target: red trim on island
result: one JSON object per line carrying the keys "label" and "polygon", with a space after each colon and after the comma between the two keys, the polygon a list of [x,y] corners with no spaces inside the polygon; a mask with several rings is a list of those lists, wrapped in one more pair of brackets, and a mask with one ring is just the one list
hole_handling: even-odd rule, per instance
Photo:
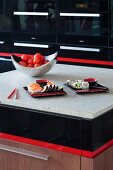
{"label": "red trim on island", "polygon": [[0,133],[0,139],[5,139],[14,141],[19,142],[20,142],[33,145],[42,147],[55,150],[69,153],[78,155],[83,156],[89,158],[93,158],[95,157],[104,151],[109,148],[113,145],[113,139],[109,141],[100,147],[96,150],[91,152],[91,151],[84,150],[73,148],[60,145],[56,144],[54,144],[50,143],[37,140],[26,138],[17,136],[4,133]]}
{"label": "red trim on island", "polygon": [[92,158],[96,157],[98,155],[104,151],[109,148],[113,145],[113,139],[109,141],[100,147],[96,150],[91,152],[91,151],[82,150],[82,151],[81,155],[85,157]]}
{"label": "red trim on island", "polygon": [[4,139],[11,140],[18,142],[20,142],[33,145],[42,147],[55,150],[59,151],[66,152],[78,155],[81,155],[81,149],[72,148],[56,144],[54,144],[50,143],[37,140],[26,138],[17,136],[4,133],[0,133],[0,139]]}

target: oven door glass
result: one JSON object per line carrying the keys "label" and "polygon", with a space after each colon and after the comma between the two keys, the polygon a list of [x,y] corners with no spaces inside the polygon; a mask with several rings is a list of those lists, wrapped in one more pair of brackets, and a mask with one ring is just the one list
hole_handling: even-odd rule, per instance
{"label": "oven door glass", "polygon": [[8,47],[9,47],[10,42],[11,44],[11,39],[12,23],[12,18],[11,20],[12,15],[11,6],[11,2],[8,0],[1,0],[0,3],[0,42],[1,50],[3,50],[7,51],[9,49],[7,48],[8,49],[3,49],[3,46],[4,48],[7,43]]}
{"label": "oven door glass", "polygon": [[86,12],[90,13],[89,12],[93,13],[94,12],[104,12],[108,10],[107,7],[108,9],[108,0],[58,0],[59,10],[63,12],[75,12],[76,9],[76,12]]}
{"label": "oven door glass", "polygon": [[[105,6],[103,6],[103,10],[102,11],[102,5],[101,7],[102,1],[74,1],[76,0],[66,1],[65,4],[63,0],[61,1],[59,1],[59,17],[58,22],[59,20],[58,29],[58,42],[61,43],[66,44],[64,43],[73,44],[79,44],[97,45],[105,45],[109,42],[107,41],[108,31],[108,11],[107,13],[108,8],[107,1],[102,2],[107,5]],[[67,7],[68,5],[68,9]],[[106,6],[106,10],[105,8]]]}
{"label": "oven door glass", "polygon": [[55,42],[56,38],[56,27],[55,8],[55,1],[52,1],[50,2],[46,0],[36,0],[38,1],[32,0],[15,0],[13,6],[14,4],[13,19],[13,35],[15,40],[21,41],[25,41],[44,42]]}
{"label": "oven door glass", "polygon": [[11,32],[11,13],[12,15],[11,11],[11,7],[10,9],[11,4],[9,0],[1,0],[0,3],[0,32]]}

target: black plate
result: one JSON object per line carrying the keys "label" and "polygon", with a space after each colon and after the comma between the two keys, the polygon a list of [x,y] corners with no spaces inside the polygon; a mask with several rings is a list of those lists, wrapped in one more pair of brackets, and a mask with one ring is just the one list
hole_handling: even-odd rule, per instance
{"label": "black plate", "polygon": [[64,84],[64,86],[68,87],[70,89],[75,93],[81,94],[88,93],[97,93],[109,91],[109,89],[108,88],[101,85],[97,83],[94,84],[96,85],[90,86],[89,85],[89,89],[75,89],[71,86],[67,84]]}
{"label": "black plate", "polygon": [[29,92],[27,87],[23,87],[31,96],[35,98],[42,97],[47,97],[58,96],[62,96],[67,94],[63,89],[55,92],[45,92],[41,93],[41,92],[34,94],[33,94]]}

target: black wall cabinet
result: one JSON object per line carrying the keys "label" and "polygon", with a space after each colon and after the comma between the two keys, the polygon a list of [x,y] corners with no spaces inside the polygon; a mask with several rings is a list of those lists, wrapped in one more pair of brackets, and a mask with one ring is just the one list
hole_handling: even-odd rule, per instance
{"label": "black wall cabinet", "polygon": [[12,2],[8,0],[1,0],[0,3],[0,51],[8,51],[10,50],[11,42],[12,26],[12,10],[11,5],[12,7]]}
{"label": "black wall cabinet", "polygon": [[38,51],[46,55],[53,52],[57,50],[59,51],[59,62],[70,63],[70,64],[74,63],[82,64],[86,60],[85,64],[96,64],[106,66],[108,66],[108,61],[112,61],[113,31],[113,0],[9,0],[1,0],[0,11],[0,51],[11,52],[25,53],[29,53],[33,54]]}

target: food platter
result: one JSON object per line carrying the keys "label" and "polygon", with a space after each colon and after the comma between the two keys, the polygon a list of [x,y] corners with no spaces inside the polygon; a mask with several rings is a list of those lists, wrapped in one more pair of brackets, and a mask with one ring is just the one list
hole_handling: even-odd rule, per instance
{"label": "food platter", "polygon": [[[67,94],[64,90],[63,88],[59,88],[59,87],[55,85],[53,86],[48,86],[51,87],[46,90],[42,92],[32,93],[29,91],[27,86],[23,88],[31,95],[29,96],[31,96],[35,98],[42,97],[47,97],[58,96],[62,96]],[[41,87],[45,87],[47,85],[48,81],[49,80],[36,80],[36,83],[40,84]],[[55,88],[50,88],[53,87]]]}
{"label": "food platter", "polygon": [[[73,87],[73,86],[68,83],[65,83],[64,86],[65,86],[75,93],[81,94],[90,93],[97,93],[106,92],[110,90],[106,87],[98,83],[97,82],[96,78],[94,82],[93,81],[91,82],[90,80],[89,84],[89,88],[85,89],[77,89]],[[86,79],[89,80],[89,79],[90,78]],[[90,79],[91,81],[91,78]]]}

